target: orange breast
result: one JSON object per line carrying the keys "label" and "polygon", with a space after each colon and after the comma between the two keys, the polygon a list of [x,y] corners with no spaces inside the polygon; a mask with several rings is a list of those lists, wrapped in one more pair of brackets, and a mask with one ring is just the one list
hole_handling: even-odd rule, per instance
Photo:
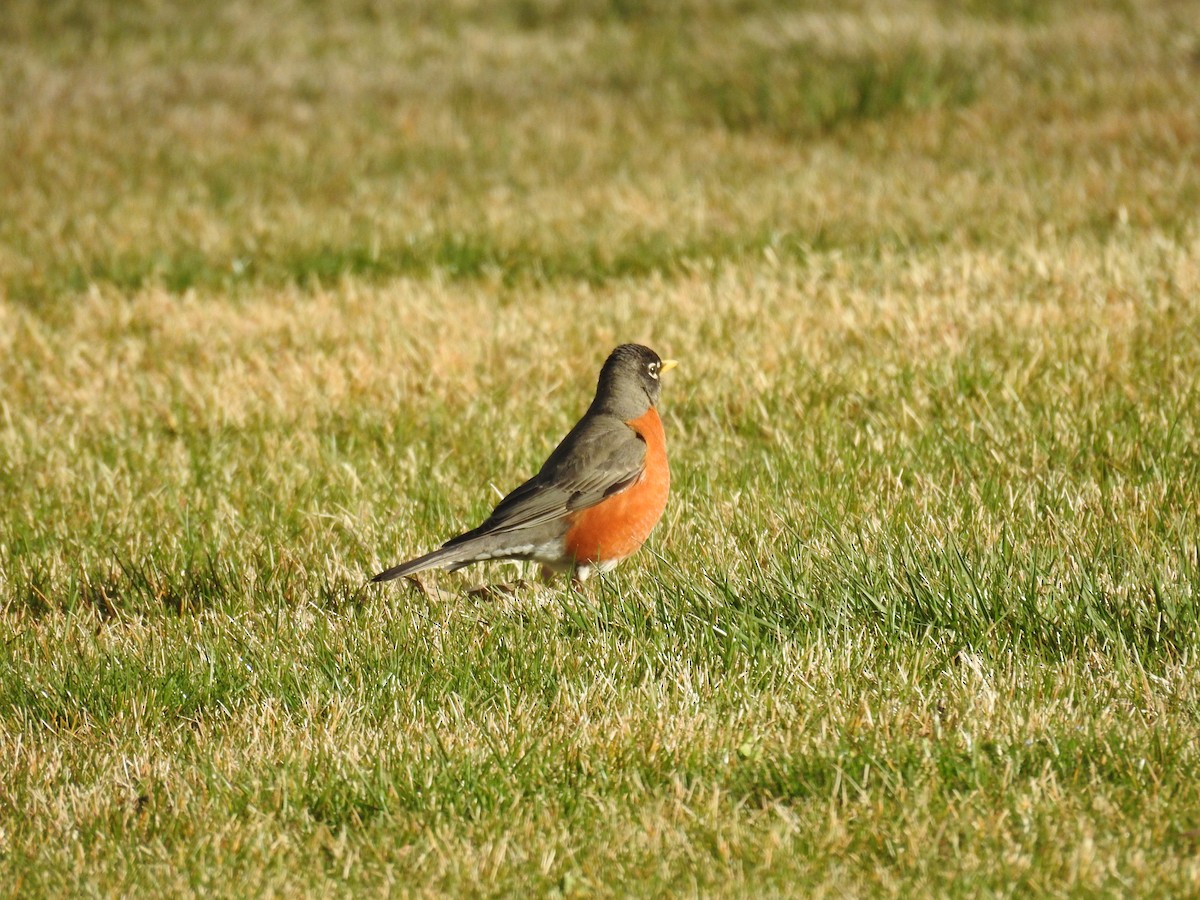
{"label": "orange breast", "polygon": [[627,423],[646,441],[645,470],[640,478],[626,489],[575,515],[565,538],[567,551],[579,563],[594,564],[621,560],[636,551],[648,537],[664,511],[669,491],[670,478],[663,426],[655,409],[651,408],[640,417]]}

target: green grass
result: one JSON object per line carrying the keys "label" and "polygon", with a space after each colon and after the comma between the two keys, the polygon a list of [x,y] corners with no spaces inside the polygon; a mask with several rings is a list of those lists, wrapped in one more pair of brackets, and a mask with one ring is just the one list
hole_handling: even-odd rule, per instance
{"label": "green grass", "polygon": [[[1200,894],[1200,429],[1200,127],[1195,22],[1176,4],[866,4],[847,10],[769,2],[357,4],[352,8],[229,0],[201,12],[129,3],[7,3],[0,12],[0,523],[0,884],[13,894],[893,894]],[[483,601],[466,589],[515,574],[500,564],[427,579],[425,591],[367,584],[368,576],[473,524],[535,468],[587,404],[604,354],[622,340],[641,340],[682,361],[663,389],[674,488],[665,519],[642,552],[584,593],[539,585]]]}

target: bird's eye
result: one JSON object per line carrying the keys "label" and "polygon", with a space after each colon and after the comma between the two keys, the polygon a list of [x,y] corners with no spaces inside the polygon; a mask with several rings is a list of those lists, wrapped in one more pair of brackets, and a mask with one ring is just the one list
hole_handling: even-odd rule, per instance
{"label": "bird's eye", "polygon": [[648,373],[651,378],[657,379],[658,377],[660,367],[658,363],[654,362],[648,363]]}

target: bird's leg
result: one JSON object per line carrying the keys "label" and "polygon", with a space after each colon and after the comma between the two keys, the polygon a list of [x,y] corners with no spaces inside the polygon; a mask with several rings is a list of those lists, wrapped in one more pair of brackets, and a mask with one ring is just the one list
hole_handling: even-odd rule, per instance
{"label": "bird's leg", "polygon": [[571,581],[572,588],[579,591],[584,591],[584,584],[591,574],[591,566],[584,565],[574,567],[572,572]]}

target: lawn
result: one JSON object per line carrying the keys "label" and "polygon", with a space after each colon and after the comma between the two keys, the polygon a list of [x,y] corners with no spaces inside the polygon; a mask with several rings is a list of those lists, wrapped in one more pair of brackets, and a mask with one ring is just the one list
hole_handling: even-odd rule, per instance
{"label": "lawn", "polygon": [[[1200,895],[1200,20],[1188,2],[862,2],[523,0],[344,4],[235,0],[193,6],[112,0],[12,0],[0,6],[0,893],[27,896],[173,894],[765,895]],[[368,577],[473,525],[535,469],[586,407],[606,352],[631,339],[681,361],[662,392],[674,490],[664,519],[641,553],[586,589],[535,585],[485,600],[468,589],[524,573],[501,563],[380,586]]]}

